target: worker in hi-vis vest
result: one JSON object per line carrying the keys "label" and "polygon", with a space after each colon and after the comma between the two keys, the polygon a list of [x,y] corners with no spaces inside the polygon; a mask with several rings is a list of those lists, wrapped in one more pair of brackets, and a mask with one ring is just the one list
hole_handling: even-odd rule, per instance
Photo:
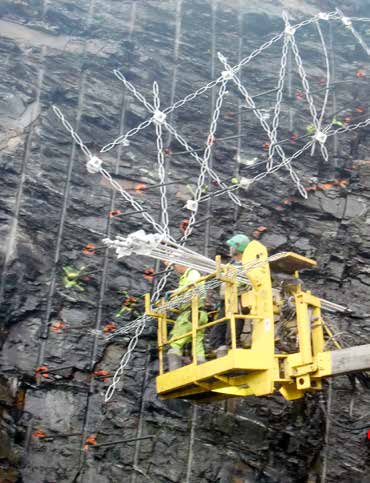
{"label": "worker in hi-vis vest", "polygon": [[[192,331],[192,325],[191,302],[187,302],[179,307],[180,313],[175,322],[174,326],[170,335],[170,339],[180,337],[181,335]],[[169,371],[174,370],[182,366],[182,354],[184,345],[192,341],[192,336],[189,335],[170,344],[170,348],[167,353],[169,366]],[[178,264],[173,264],[174,269],[180,276],[178,288],[171,293],[173,294],[187,286],[196,282],[201,278],[201,274],[197,270]],[[197,332],[195,351],[198,363],[205,362],[205,355],[203,343],[204,334],[204,330]],[[201,309],[204,305],[205,297],[199,297],[199,313],[198,326],[206,324],[208,320],[207,312]]]}

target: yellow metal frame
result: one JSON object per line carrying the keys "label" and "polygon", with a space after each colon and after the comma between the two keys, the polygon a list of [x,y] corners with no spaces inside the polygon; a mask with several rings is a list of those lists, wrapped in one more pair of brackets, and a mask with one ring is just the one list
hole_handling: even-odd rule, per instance
{"label": "yellow metal frame", "polygon": [[[209,401],[241,396],[255,395],[259,396],[271,394],[278,389],[287,400],[301,398],[306,391],[322,389],[322,375],[330,375],[330,352],[324,353],[324,333],[320,307],[320,300],[309,292],[303,291],[299,281],[294,286],[294,297],[296,308],[297,331],[299,344],[298,351],[292,354],[276,353],[274,311],[278,310],[274,303],[270,269],[267,250],[261,243],[254,241],[248,245],[243,255],[242,264],[246,265],[255,262],[265,262],[244,274],[252,284],[252,289],[245,289],[244,293],[238,295],[238,283],[233,266],[221,266],[220,259],[216,257],[216,272],[183,289],[181,293],[192,289],[200,283],[216,277],[225,283],[224,303],[226,316],[199,326],[199,301],[197,296],[192,297],[191,305],[192,319],[192,331],[179,337],[168,340],[168,324],[175,322],[168,315],[165,309],[165,302],[162,298],[152,309],[149,294],[146,295],[146,313],[158,320],[159,375],[157,379],[157,391],[162,398],[185,398],[200,401]],[[225,321],[230,324],[231,347],[225,356],[198,364],[194,348],[198,331],[206,329]],[[172,342],[190,336],[192,340],[192,363],[170,372],[165,372],[165,351]],[[238,349],[236,345],[236,332],[235,323],[236,319],[250,319],[252,324],[252,334],[251,347],[247,349]],[[314,261],[290,252],[285,260],[281,261],[279,267],[298,278],[297,268],[308,268],[315,265]],[[248,315],[243,315],[239,309],[239,304],[250,309]]]}

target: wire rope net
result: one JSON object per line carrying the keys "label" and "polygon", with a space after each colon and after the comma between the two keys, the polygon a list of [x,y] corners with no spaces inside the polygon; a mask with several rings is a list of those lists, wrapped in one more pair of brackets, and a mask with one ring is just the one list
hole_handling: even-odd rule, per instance
{"label": "wire rope net", "polygon": [[[124,87],[147,111],[149,117],[102,147],[98,155],[91,152],[81,137],[74,129],[59,107],[53,106],[54,112],[86,158],[86,169],[91,174],[100,175],[151,227],[158,238],[150,256],[171,262],[190,260],[189,264],[206,273],[214,272],[214,261],[196,255],[184,246],[195,229],[200,204],[210,199],[225,195],[237,206],[243,206],[240,191],[249,189],[252,185],[285,168],[301,196],[307,199],[307,193],[300,176],[293,166],[293,162],[309,151],[314,155],[315,145],[319,145],[322,158],[328,162],[329,155],[326,143],[329,137],[347,133],[370,125],[370,118],[334,129],[332,122],[325,121],[331,84],[330,65],[325,39],[320,24],[334,22],[350,34],[369,56],[370,50],[353,23],[370,22],[369,18],[346,17],[337,9],[328,13],[323,12],[294,25],[290,23],[287,14],[283,14],[284,29],[247,55],[232,67],[223,53],[218,53],[221,75],[163,109],[160,99],[158,82],[154,82],[152,89],[153,103],[149,101],[121,71],[115,69],[114,74]],[[263,169],[259,173],[249,177],[240,176],[236,183],[230,185],[222,179],[210,162],[213,151],[221,140],[216,135],[219,123],[222,118],[224,100],[229,83],[233,85],[241,96],[249,113],[256,118],[263,132],[268,138],[267,160],[255,164]],[[126,148],[134,138],[150,128],[154,131],[159,185],[161,216],[159,223],[145,204],[139,201],[115,179],[105,166],[104,155],[116,147]],[[199,172],[192,198],[187,200],[185,206],[191,213],[181,240],[177,243],[170,232],[170,215],[164,143],[164,131],[184,149],[184,153],[199,164]],[[313,127],[311,132],[302,138],[304,145],[288,155],[279,136],[285,88],[291,91],[291,64],[295,64]],[[214,109],[204,142],[205,146],[201,150],[194,147],[179,130],[178,123],[173,124],[169,115],[201,97],[212,89],[218,89]],[[276,87],[254,97],[237,74],[257,57],[282,40],[281,56]],[[325,93],[320,110],[316,105],[297,39],[297,33],[308,26],[313,26],[321,46],[325,63]],[[146,325],[148,317],[144,315],[127,324],[105,339],[109,340],[118,335],[133,334],[106,396],[106,400],[110,399]],[[255,98],[275,93],[272,120],[267,119],[263,110],[257,107]],[[151,298],[153,308],[165,286],[170,273],[168,269],[156,285]],[[107,245],[122,252],[124,240],[118,237],[114,240],[106,241]],[[213,280],[204,283],[202,294],[219,285],[219,281]],[[204,189],[210,178],[216,187],[214,191],[204,194]],[[178,302],[170,300],[165,306],[167,310],[175,307]],[[238,273],[237,277],[243,277],[249,267],[243,267],[242,273]],[[182,297],[191,297],[192,292]],[[249,79],[246,74],[242,79]]]}

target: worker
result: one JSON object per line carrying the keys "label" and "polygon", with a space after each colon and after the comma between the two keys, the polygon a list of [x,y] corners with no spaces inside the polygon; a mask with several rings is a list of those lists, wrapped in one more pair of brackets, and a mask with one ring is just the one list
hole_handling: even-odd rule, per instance
{"label": "worker", "polygon": [[[215,348],[216,356],[221,357],[227,354],[228,348],[231,344],[231,340],[230,325],[227,320],[213,326],[210,335],[210,342],[212,347]],[[250,242],[250,240],[245,234],[236,234],[226,242],[229,247],[229,253],[232,259],[233,260],[229,264],[237,267],[242,267],[242,259],[244,251]],[[241,344],[240,338],[244,325],[244,319],[236,319],[235,322],[237,346]],[[223,318],[225,315],[224,292],[221,292],[222,299],[218,318]],[[239,310],[242,314],[243,312],[239,299]]]}
{"label": "worker", "polygon": [[[176,319],[174,326],[170,335],[170,339],[179,337],[184,334],[188,333],[192,331],[192,319],[191,302],[187,302],[179,307],[180,313]],[[170,343],[170,348],[167,353],[170,372],[182,366],[182,362],[183,348],[187,343],[192,342],[192,336],[190,335]],[[196,282],[201,278],[201,274],[197,270],[178,264],[173,264],[174,269],[180,276],[178,288],[171,293],[174,295],[185,287]],[[193,350],[196,354],[197,362],[201,363],[205,362],[205,355],[203,343],[204,331],[197,331],[196,346]],[[198,326],[206,324],[208,320],[207,312],[201,309],[204,305],[204,297],[199,297],[199,307]]]}

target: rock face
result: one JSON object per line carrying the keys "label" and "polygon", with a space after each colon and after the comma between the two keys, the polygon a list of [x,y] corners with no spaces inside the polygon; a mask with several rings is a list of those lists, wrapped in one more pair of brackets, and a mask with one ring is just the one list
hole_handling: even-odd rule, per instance
{"label": "rock face", "polygon": [[[152,83],[158,81],[164,107],[218,76],[222,69],[216,55],[219,50],[234,64],[282,29],[281,12],[285,7],[294,20],[337,7],[337,2],[258,1],[242,2],[191,0],[90,0],[50,2],[46,0],[2,1],[0,7],[0,241],[1,282],[0,287],[0,416],[0,481],[33,483],[110,482],[329,482],[369,482],[370,453],[366,441],[370,395],[363,387],[345,377],[336,378],[321,396],[314,394],[297,403],[287,403],[278,396],[196,407],[181,401],[159,401],[154,390],[157,370],[155,327],[147,327],[123,374],[122,382],[111,401],[104,406],[104,393],[111,380],[98,371],[114,372],[130,340],[124,337],[104,345],[96,332],[111,322],[122,326],[135,316],[134,310],[116,318],[126,291],[137,298],[153,287],[143,276],[143,270],[152,266],[150,260],[132,258],[119,261],[100,248],[94,254],[82,253],[87,244],[101,245],[101,238],[151,228],[139,215],[108,217],[111,210],[133,211],[98,175],[87,175],[85,159],[52,111],[53,103],[60,108],[93,153],[148,117],[147,111],[127,93],[112,72],[119,68],[152,103]],[[199,216],[200,223],[190,241],[191,246],[212,256],[223,251],[226,238],[234,232],[255,233],[272,251],[293,250],[319,260],[319,269],[303,275],[307,286],[322,297],[353,307],[362,318],[328,317],[349,345],[368,342],[370,303],[370,194],[369,127],[328,141],[329,161],[324,163],[317,148],[314,156],[304,154],[294,165],[308,192],[308,200],[300,198],[286,170],[277,172],[240,194],[244,206],[237,211],[226,195],[212,199],[209,210],[203,202]],[[348,31],[335,24],[330,31],[322,24],[332,66],[332,85],[326,119],[350,117],[354,123],[369,117],[369,60],[364,51]],[[217,138],[237,135],[239,111],[243,137],[216,143],[213,164],[222,179],[256,175],[262,167],[248,159],[266,160],[263,144],[268,140],[254,117],[242,105],[236,90],[230,85]],[[134,191],[138,183],[158,184],[154,130],[147,129],[133,138],[129,147],[111,150],[101,157],[122,187],[131,190],[144,207],[159,217],[160,203],[158,190]],[[181,238],[180,222],[190,214],[182,207],[189,196],[188,184],[194,189],[200,167],[188,155],[166,155],[169,183],[169,211],[173,236]],[[292,135],[303,136],[310,121],[308,108],[294,93],[302,88],[297,72],[293,67],[283,104],[279,139],[288,139],[285,152],[292,153],[301,145]],[[195,147],[205,146],[213,99],[210,91],[177,111],[169,119]],[[277,86],[281,55],[281,42],[257,57],[242,72],[243,80],[253,96]],[[296,36],[319,112],[324,93],[320,79],[325,76],[325,63],[315,27],[311,26]],[[84,270],[80,288],[67,288],[64,278],[66,266]],[[366,17],[367,0],[339,4],[348,16]],[[83,450],[87,438],[103,443],[149,436],[153,438]],[[258,107],[269,110],[274,106],[274,94],[258,98]],[[172,153],[184,150],[169,136],[164,144]],[[366,23],[355,27],[369,44]]]}

